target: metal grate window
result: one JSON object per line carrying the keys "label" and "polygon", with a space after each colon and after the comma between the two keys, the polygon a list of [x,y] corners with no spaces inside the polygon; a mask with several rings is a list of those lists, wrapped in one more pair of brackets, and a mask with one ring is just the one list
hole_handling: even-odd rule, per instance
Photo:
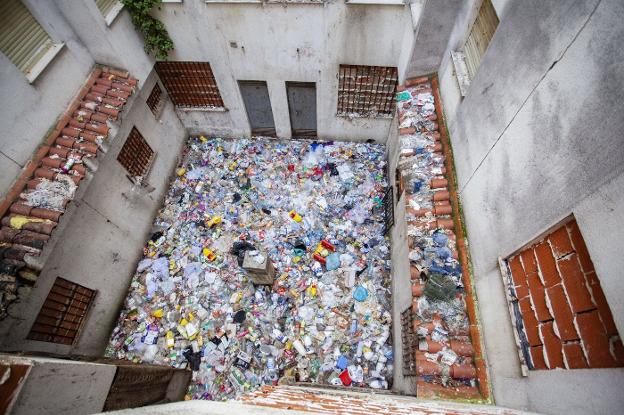
{"label": "metal grate window", "polygon": [[610,308],[577,223],[572,217],[570,220],[549,233],[540,240],[508,258],[503,267],[512,314],[515,321],[517,341],[529,369],[550,369],[561,368],[570,369],[616,367],[624,367],[624,349]]}
{"label": "metal grate window", "polygon": [[30,13],[20,0],[4,0],[0,2],[0,50],[24,73],[28,73],[53,45],[52,41],[48,35]]}
{"label": "metal grate window", "polygon": [[95,2],[98,8],[103,16],[106,17],[111,11],[119,2],[118,0],[95,0]]}
{"label": "metal grate window", "polygon": [[130,176],[142,178],[146,175],[153,160],[155,153],[137,129],[133,127],[117,158],[120,163],[128,172]]}
{"label": "metal grate window", "polygon": [[149,96],[146,101],[147,105],[155,116],[158,116],[158,112],[160,104],[162,100],[162,91],[158,83],[156,83]]}
{"label": "metal grate window", "polygon": [[187,62],[180,61],[176,62],[157,62],[155,68],[164,86],[176,107],[199,108],[220,108],[224,106],[214,75],[208,62]]}
{"label": "metal grate window", "polygon": [[413,328],[413,314],[410,306],[401,313],[401,335],[403,347],[403,376],[416,376],[416,367],[415,352],[418,346],[418,340]]}
{"label": "metal grate window", "polygon": [[481,60],[490,42],[499,23],[499,20],[495,10],[490,0],[483,0],[477,15],[476,19],[471,28],[470,32],[462,50],[464,56],[469,78],[473,79],[476,73]]}
{"label": "metal grate window", "polygon": [[398,81],[398,72],[396,67],[389,67],[354,65],[340,65],[339,74],[338,106],[337,116],[378,117],[389,117],[393,115],[396,89]]}
{"label": "metal grate window", "polygon": [[92,290],[58,277],[51,289],[28,335],[28,339],[33,340],[71,345],[75,340],[90,307],[95,297],[96,291]]}

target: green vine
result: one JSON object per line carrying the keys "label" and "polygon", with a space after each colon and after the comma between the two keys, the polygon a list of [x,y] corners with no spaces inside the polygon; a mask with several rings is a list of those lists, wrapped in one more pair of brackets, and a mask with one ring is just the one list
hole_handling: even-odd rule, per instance
{"label": "green vine", "polygon": [[136,29],[144,35],[145,40],[145,44],[144,48],[145,52],[149,54],[154,53],[155,58],[165,60],[168,56],[168,52],[173,49],[174,45],[163,23],[150,15],[150,12],[156,4],[160,4],[162,0],[121,0],[131,15],[132,22]]}

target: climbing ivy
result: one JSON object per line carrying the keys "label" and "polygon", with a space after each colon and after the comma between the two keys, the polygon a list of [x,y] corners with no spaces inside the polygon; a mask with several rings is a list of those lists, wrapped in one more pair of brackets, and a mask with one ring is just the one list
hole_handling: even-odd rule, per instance
{"label": "climbing ivy", "polygon": [[153,53],[157,59],[167,59],[169,51],[173,49],[174,45],[163,23],[149,14],[155,5],[161,3],[161,0],[121,0],[131,15],[132,22],[136,29],[144,35],[145,43],[144,48],[145,52],[149,54]]}

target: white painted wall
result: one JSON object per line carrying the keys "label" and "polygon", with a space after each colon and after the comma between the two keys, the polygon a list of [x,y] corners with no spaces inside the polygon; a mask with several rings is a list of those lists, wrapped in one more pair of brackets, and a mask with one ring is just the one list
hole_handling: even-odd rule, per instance
{"label": "white painted wall", "polygon": [[[242,99],[237,84],[237,80],[262,80],[267,81],[278,136],[289,138],[291,132],[285,88],[285,81],[316,82],[318,135],[325,139],[359,140],[373,139],[384,143],[388,135],[391,119],[362,118],[350,120],[336,116],[339,64],[354,64],[388,66],[398,66],[405,41],[409,50],[412,39],[406,29],[412,25],[409,7],[401,5],[348,5],[341,1],[321,4],[219,4],[188,0],[179,4],[163,4],[158,15],[166,25],[175,44],[170,60],[209,61],[228,112],[185,111],[178,114],[190,132],[202,132],[226,136],[250,136],[250,130]],[[230,42],[236,42],[237,48],[230,47]]]}
{"label": "white painted wall", "polygon": [[572,213],[576,218],[587,245],[620,333],[624,333],[624,287],[621,276],[624,260],[621,254],[624,207],[624,148],[623,144],[624,118],[620,109],[624,94],[624,54],[620,46],[624,36],[624,5],[618,0],[559,2],[530,1],[493,2],[502,19],[466,97],[461,100],[448,53],[461,45],[480,1],[467,1],[457,20],[439,72],[443,102],[455,158],[460,194],[467,227],[487,356],[497,404],[547,413],[562,414],[620,413],[624,405],[624,368],[576,370],[532,371],[526,379],[521,374],[497,259],[508,256]]}
{"label": "white painted wall", "polygon": [[[154,117],[145,102],[157,78],[154,72],[144,81],[144,88],[133,96],[124,107],[123,120],[110,135],[108,153],[98,153],[98,170],[93,176],[82,180],[75,198],[70,204],[59,225],[42,253],[45,265],[29,297],[24,301],[11,307],[10,317],[0,322],[0,350],[23,350],[92,356],[102,356],[127,291],[130,281],[142,252],[142,248],[150,232],[153,218],[160,207],[169,183],[169,178],[178,162],[177,158],[186,140],[186,132],[176,115],[171,102],[167,101],[159,119]],[[78,339],[73,346],[27,340],[27,335],[57,275],[98,292]],[[156,190],[144,196],[133,193],[125,170],[116,159],[133,125],[137,128],[157,154],[147,180]]]}

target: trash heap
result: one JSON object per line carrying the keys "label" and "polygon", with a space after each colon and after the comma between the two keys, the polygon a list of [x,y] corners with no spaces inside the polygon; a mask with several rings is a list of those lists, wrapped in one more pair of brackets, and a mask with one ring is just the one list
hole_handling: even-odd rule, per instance
{"label": "trash heap", "polygon": [[408,224],[409,257],[411,268],[413,301],[412,307],[415,353],[415,374],[417,378],[417,395],[428,396],[430,391],[455,392],[455,396],[467,398],[478,397],[473,349],[470,337],[470,323],[466,310],[465,293],[461,267],[458,258],[447,180],[439,134],[434,99],[428,79],[422,78],[397,94],[400,135],[400,155],[398,167],[401,173],[401,184],[406,190],[406,217]]}
{"label": "trash heap", "polygon": [[384,237],[382,198],[386,187],[384,146],[371,144],[296,141],[207,139],[203,137],[189,139],[188,147],[157,218],[133,280],[125,304],[106,352],[109,357],[193,369],[193,380],[188,393],[190,398],[220,400],[232,398],[261,385],[300,382],[387,389],[392,376],[393,358],[390,340],[391,324],[389,241]]}

